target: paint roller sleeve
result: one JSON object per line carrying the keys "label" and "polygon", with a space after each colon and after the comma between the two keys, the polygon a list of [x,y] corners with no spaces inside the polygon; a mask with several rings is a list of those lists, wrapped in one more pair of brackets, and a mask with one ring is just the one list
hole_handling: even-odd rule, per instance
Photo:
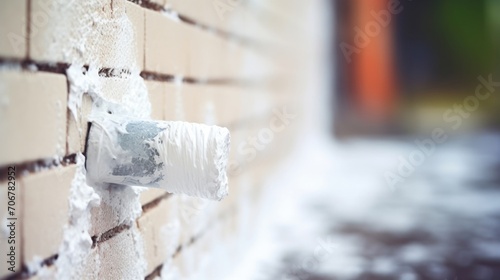
{"label": "paint roller sleeve", "polygon": [[92,122],[87,142],[86,156],[87,180],[88,184],[96,186],[113,183],[122,185],[151,187],[164,189],[170,193],[181,194],[216,200],[222,200],[228,193],[228,187],[226,170],[230,144],[230,134],[228,129],[215,126],[182,122],[170,122],[132,119],[111,115],[95,117]]}

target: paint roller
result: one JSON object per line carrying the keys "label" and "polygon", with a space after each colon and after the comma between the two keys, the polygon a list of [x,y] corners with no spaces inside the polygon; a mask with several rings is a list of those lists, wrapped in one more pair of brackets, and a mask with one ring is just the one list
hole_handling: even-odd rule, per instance
{"label": "paint roller", "polygon": [[216,126],[174,121],[161,121],[132,119],[115,115],[106,115],[91,121],[86,146],[86,157],[87,181],[89,185],[100,186],[108,184],[114,184],[160,188],[175,194],[182,194],[215,200],[222,200],[228,194],[228,186],[226,169],[230,145],[230,134],[228,129]]}

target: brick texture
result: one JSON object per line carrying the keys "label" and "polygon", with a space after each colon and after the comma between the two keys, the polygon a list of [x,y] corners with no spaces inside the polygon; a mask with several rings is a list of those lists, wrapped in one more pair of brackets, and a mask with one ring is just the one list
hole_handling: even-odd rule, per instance
{"label": "brick texture", "polygon": [[170,197],[161,201],[155,208],[148,211],[141,217],[138,220],[138,227],[144,239],[145,255],[148,265],[147,274],[150,274],[156,267],[160,265],[173,255],[179,244],[179,233],[181,229],[177,219],[176,220],[178,204],[177,200]]}
{"label": "brick texture", "polygon": [[35,256],[44,259],[57,254],[63,237],[63,227],[67,224],[69,217],[68,211],[69,207],[68,197],[71,185],[76,169],[76,165],[64,167],[59,167],[27,176],[22,179],[23,216],[23,257],[25,261],[31,261]]}
{"label": "brick texture", "polygon": [[2,131],[2,138],[0,144],[0,166],[8,164],[51,158],[55,156],[64,156],[66,148],[66,116],[67,112],[66,105],[67,93],[66,80],[63,75],[46,73],[31,73],[8,71],[0,71],[0,79],[3,85],[0,89],[0,94],[4,108],[0,112],[0,131]]}
{"label": "brick texture", "polygon": [[187,72],[188,56],[187,48],[189,43],[188,39],[190,35],[195,29],[191,26],[187,24],[173,20],[164,15],[154,11],[147,10],[145,13],[145,70],[153,72],[174,75],[179,75],[186,76]]}
{"label": "brick texture", "polygon": [[148,90],[150,102],[151,102],[152,108],[151,118],[158,120],[164,120],[165,116],[165,107],[166,83],[154,81],[147,81],[146,84]]}
{"label": "brick texture", "polygon": [[11,58],[25,58],[27,54],[27,0],[3,0],[0,12],[0,56]]}
{"label": "brick texture", "polygon": [[[31,0],[31,12],[29,49],[30,57],[37,61],[93,64],[105,67],[110,67],[124,69],[129,69],[136,65],[138,69],[142,69],[143,61],[144,16],[142,8],[127,1],[100,0],[96,1],[68,1],[58,0],[49,2],[44,0]],[[127,46],[118,50],[115,46],[127,41]],[[123,27],[124,22],[128,23],[126,28]]]}

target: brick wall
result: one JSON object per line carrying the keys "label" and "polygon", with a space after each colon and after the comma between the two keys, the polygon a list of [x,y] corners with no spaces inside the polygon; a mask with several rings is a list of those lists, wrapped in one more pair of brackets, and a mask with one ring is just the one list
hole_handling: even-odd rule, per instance
{"label": "brick wall", "polygon": [[[185,279],[203,270],[208,280],[220,276],[216,258],[224,252],[229,263],[241,231],[252,228],[252,213],[256,213],[262,183],[291,146],[296,132],[296,124],[281,120],[276,111],[297,111],[302,65],[296,47],[301,43],[296,18],[303,7],[296,1],[277,1],[271,4],[223,0],[151,0],[145,1],[105,0],[80,1],[54,0],[3,0],[0,6],[0,216],[2,220],[0,268],[0,279],[83,279],[134,279],[172,276]],[[84,182],[83,156],[89,115],[100,98],[117,105],[132,116],[213,124],[228,127],[233,135],[229,176],[230,195],[220,203],[170,194],[158,189],[142,189],[118,190],[114,188],[91,189]],[[8,251],[7,209],[8,169],[15,165],[16,261],[15,272],[9,272],[4,252]]]}

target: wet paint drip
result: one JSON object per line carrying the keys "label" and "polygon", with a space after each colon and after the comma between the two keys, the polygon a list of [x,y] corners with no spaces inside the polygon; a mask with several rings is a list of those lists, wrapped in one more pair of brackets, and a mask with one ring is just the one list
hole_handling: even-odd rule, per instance
{"label": "wet paint drip", "polygon": [[115,184],[161,188],[169,192],[216,200],[220,200],[227,195],[228,189],[226,170],[230,144],[230,134],[227,128],[182,122],[171,122],[131,119],[114,115],[100,115],[93,119],[87,144],[87,180],[90,185],[99,186],[111,183]]}

